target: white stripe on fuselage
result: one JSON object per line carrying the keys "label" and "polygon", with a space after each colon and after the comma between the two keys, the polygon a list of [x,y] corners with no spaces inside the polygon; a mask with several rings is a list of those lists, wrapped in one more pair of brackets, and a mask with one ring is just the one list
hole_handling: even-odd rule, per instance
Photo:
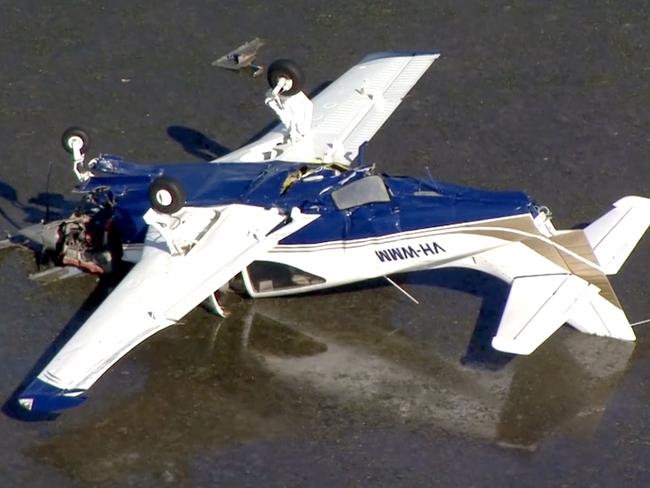
{"label": "white stripe on fuselage", "polygon": [[[419,238],[427,238],[451,232],[471,232],[476,229],[476,226],[486,225],[515,218],[533,218],[529,212],[505,217],[453,224],[406,231],[396,233],[357,239],[351,239],[335,240],[324,242],[309,244],[280,244],[269,252],[307,252],[340,249],[350,249],[358,247],[364,247],[403,241],[406,239]],[[510,227],[503,227],[489,226],[490,230],[511,231]]]}
{"label": "white stripe on fuselage", "polygon": [[[519,235],[511,235],[512,228],[494,226],[493,222],[505,219],[493,219],[488,222],[475,222],[484,224],[479,227],[466,224],[409,231],[386,236],[348,241],[340,241],[311,245],[278,245],[260,259],[288,265],[305,271],[325,279],[325,283],[252,294],[254,296],[273,296],[312,291],[370,279],[395,273],[439,267],[521,239]],[[532,223],[532,217],[522,214],[521,219]],[[490,232],[479,232],[486,229]]]}
{"label": "white stripe on fuselage", "polygon": [[312,244],[279,245],[272,249],[263,259],[295,267],[324,278],[327,282],[320,284],[262,293],[254,296],[268,296],[307,292],[375,278],[390,274],[449,266],[482,253],[514,242],[532,239],[557,249],[561,254],[571,256],[591,268],[599,270],[598,265],[551,240],[539,231],[531,214],[521,214],[512,216],[397,233],[385,236],[351,240],[343,240]]}

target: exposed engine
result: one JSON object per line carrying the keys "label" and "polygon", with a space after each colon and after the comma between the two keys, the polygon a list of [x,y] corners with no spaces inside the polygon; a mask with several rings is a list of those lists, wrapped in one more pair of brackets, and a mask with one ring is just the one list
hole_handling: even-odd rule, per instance
{"label": "exposed engine", "polygon": [[121,260],[123,252],[121,239],[117,228],[113,224],[113,209],[115,205],[115,200],[112,193],[106,189],[98,189],[85,196],[79,208],[73,212],[71,216],[60,223],[57,232],[57,240],[54,259],[57,264],[77,267],[83,270],[96,274],[109,273],[114,270],[116,264]]}

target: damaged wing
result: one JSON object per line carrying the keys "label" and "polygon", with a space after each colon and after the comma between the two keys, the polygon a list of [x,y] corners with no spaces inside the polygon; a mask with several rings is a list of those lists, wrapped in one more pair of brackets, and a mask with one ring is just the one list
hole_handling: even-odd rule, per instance
{"label": "damaged wing", "polygon": [[[289,218],[276,210],[244,205],[232,205],[215,210],[221,213],[209,228],[203,230],[199,239],[186,253],[171,253],[166,240],[154,226],[149,227],[142,258],[102,304],[29,385],[18,395],[18,404],[31,411],[51,412],[74,406],[85,399],[84,393],[96,380],[124,355],[148,337],[178,321],[208,296],[225,284],[247,265],[276,245],[278,241],[315,219],[318,215],[305,215],[295,210]],[[183,218],[188,225],[192,225],[192,209],[188,208]]]}

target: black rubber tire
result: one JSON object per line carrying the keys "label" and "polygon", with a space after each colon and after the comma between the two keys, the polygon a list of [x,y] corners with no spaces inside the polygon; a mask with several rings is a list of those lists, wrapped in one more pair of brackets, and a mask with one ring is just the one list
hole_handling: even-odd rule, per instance
{"label": "black rubber tire", "polygon": [[287,96],[291,96],[296,94],[301,91],[305,83],[305,77],[304,73],[297,63],[288,59],[280,59],[275,61],[268,67],[267,74],[267,79],[271,88],[275,88],[276,85],[280,77],[288,78],[292,80],[292,85],[291,89],[283,92],[280,94]]}
{"label": "black rubber tire", "polygon": [[69,144],[69,139],[74,136],[80,137],[83,142],[82,151],[81,149],[82,154],[86,153],[89,143],[89,137],[87,133],[82,129],[78,127],[70,127],[63,132],[61,141],[64,149],[69,153],[72,154],[72,148]]}
{"label": "black rubber tire", "polygon": [[[155,210],[161,213],[168,214],[173,214],[182,208],[186,202],[186,195],[180,183],[175,179],[163,176],[158,178],[152,182],[149,188],[148,194],[151,206]],[[159,192],[162,190],[167,191],[171,197],[171,202],[166,204],[159,199]]]}

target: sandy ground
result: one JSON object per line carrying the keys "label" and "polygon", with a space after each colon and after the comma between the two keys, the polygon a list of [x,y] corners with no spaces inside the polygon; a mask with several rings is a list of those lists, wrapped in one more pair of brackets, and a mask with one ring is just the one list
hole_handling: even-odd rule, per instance
{"label": "sandy ground", "polygon": [[[395,290],[376,285],[332,294],[255,303],[231,298],[232,317],[222,323],[198,309],[183,324],[159,334],[128,355],[97,384],[85,405],[50,422],[30,423],[0,415],[1,486],[507,486],[648,486],[650,445],[649,380],[650,332],[640,326],[635,346],[586,336],[565,328],[530,357],[510,359],[491,351],[485,333],[495,324],[507,289],[497,281],[474,274],[446,272],[400,278],[424,304],[416,308]],[[368,147],[367,157],[385,172],[423,176],[490,189],[523,189],[552,209],[557,227],[570,227],[596,218],[623,194],[650,195],[650,8],[646,1],[505,2],[469,1],[404,2],[191,2],[166,0],[145,5],[135,2],[0,2],[0,231],[10,232],[45,217],[46,201],[52,217],[73,203],[74,176],[59,143],[62,130],[73,124],[89,129],[93,152],[115,153],[135,161],[205,161],[244,144],[274,119],[261,102],[265,82],[218,70],[209,63],[245,40],[259,35],[270,41],[259,57],[265,64],[279,57],[292,57],[307,70],[309,90],[331,80],[370,51],[439,49],[442,55]],[[92,276],[41,286],[25,277],[36,269],[32,257],[20,250],[1,250],[0,395],[6,400],[62,329],[82,322],[107,292]],[[612,282],[632,322],[649,318],[650,239],[646,237]]]}

